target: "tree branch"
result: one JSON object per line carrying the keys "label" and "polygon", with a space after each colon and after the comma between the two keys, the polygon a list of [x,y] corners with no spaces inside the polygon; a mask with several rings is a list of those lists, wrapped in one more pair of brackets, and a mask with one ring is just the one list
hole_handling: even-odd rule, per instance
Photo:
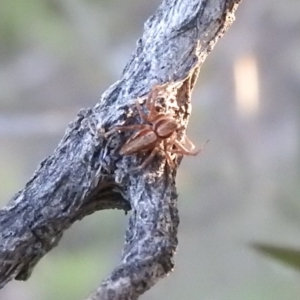
{"label": "tree branch", "polygon": [[120,157],[119,150],[130,134],[114,134],[109,140],[102,137],[101,133],[117,125],[136,123],[140,123],[135,105],[135,98],[146,96],[154,85],[165,83],[167,87],[160,100],[162,109],[166,107],[174,112],[174,117],[186,127],[190,111],[190,95],[202,64],[217,41],[234,21],[233,13],[241,0],[165,0],[145,24],[143,37],[138,41],[136,50],[124,70],[120,79],[104,93],[99,103],[91,109],[80,111],[76,120],[68,126],[64,137],[53,154],[42,162],[30,181],[26,185],[0,212],[0,287],[13,279],[26,280],[37,262],[58,243],[64,230],[68,228],[76,221],[98,210],[116,208],[131,212],[122,256],[120,264],[88,299],[136,299],[173,269],[173,258],[177,245],[177,231],[179,220],[177,208],[177,196],[175,184],[176,168],[171,170],[162,155],[158,155],[149,167],[139,172],[128,172],[132,167],[139,165],[144,158],[143,154]]}

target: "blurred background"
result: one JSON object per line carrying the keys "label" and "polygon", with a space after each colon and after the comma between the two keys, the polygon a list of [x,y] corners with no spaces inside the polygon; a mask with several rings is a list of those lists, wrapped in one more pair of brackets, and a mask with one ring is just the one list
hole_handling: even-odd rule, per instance
{"label": "blurred background", "polygon": [[[300,300],[300,273],[256,252],[251,245],[257,242],[300,248],[300,83],[300,2],[295,0],[279,1],[264,0],[243,1],[238,10],[236,21],[205,62],[193,96],[193,112],[189,123],[188,134],[195,144],[200,146],[210,139],[201,156],[184,158],[177,177],[180,211],[179,248],[175,258],[176,266],[174,273],[160,282],[141,298],[145,300],[155,299],[258,300]],[[144,22],[154,12],[161,1],[71,0],[0,0],[0,203],[3,207],[15,193],[23,187],[42,159],[51,154],[62,137],[67,124],[73,120],[80,108],[93,106],[108,86],[118,79],[135,46],[136,40],[141,36]],[[65,234],[59,245],[42,259],[27,282],[10,282],[0,293],[0,300],[83,300],[118,263],[128,218],[122,211],[105,211],[96,213],[73,226]]]}

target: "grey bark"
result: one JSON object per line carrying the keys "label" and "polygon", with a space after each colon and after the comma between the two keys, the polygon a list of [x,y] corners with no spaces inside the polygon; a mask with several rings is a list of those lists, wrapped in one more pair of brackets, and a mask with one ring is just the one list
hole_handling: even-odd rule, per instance
{"label": "grey bark", "polygon": [[157,155],[149,167],[137,172],[129,172],[130,168],[139,165],[146,156],[142,154],[121,157],[119,153],[120,148],[132,133],[116,133],[106,140],[101,133],[117,125],[140,123],[135,104],[135,98],[146,96],[154,85],[166,83],[170,88],[160,100],[160,105],[174,111],[174,116],[178,121],[186,126],[191,109],[190,104],[190,93],[193,88],[201,66],[214,45],[232,23],[234,19],[234,12],[241,0],[165,0],[145,24],[143,37],[137,42],[137,46],[120,79],[103,94],[98,104],[93,108],[80,111],[76,120],[69,125],[62,140],[52,155],[45,159],[23,189],[15,195],[0,212],[0,287],[13,279],[26,280],[39,260],[58,243],[64,231],[76,221],[98,210],[115,208],[131,211],[121,260],[119,265],[88,298],[89,300],[104,299],[136,299],[163,277],[170,273],[174,267],[173,258],[177,245],[177,230],[179,222],[175,181],[176,168],[170,168],[162,155]]}

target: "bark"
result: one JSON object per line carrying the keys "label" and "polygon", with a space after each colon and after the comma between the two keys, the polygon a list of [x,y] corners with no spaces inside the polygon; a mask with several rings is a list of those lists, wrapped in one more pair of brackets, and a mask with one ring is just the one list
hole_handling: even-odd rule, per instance
{"label": "bark", "polygon": [[173,111],[176,119],[186,127],[191,110],[190,96],[202,64],[218,40],[233,22],[235,10],[241,0],[165,0],[145,24],[143,37],[137,42],[137,46],[120,79],[103,94],[99,102],[93,108],[80,111],[76,120],[69,125],[62,140],[52,155],[45,159],[23,189],[14,196],[0,212],[0,287],[13,279],[26,280],[39,260],[58,243],[64,231],[76,221],[98,210],[116,208],[131,211],[121,260],[119,265],[88,298],[89,300],[104,299],[136,299],[163,277],[170,273],[174,267],[173,258],[177,245],[177,230],[179,222],[175,181],[176,169],[181,160],[179,156],[175,168],[170,168],[163,155],[158,154],[148,167],[139,171],[128,171],[133,167],[139,166],[147,154],[124,156],[119,155],[119,149],[133,132],[116,133],[106,140],[101,134],[117,125],[141,123],[134,103],[137,97],[145,97],[154,85],[166,84],[166,89],[159,99],[160,109]]}

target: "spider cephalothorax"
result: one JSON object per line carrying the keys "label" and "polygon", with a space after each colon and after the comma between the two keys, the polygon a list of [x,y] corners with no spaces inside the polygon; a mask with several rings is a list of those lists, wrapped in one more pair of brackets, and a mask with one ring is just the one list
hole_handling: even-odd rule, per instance
{"label": "spider cephalothorax", "polygon": [[[140,118],[146,123],[130,125],[117,126],[105,133],[106,138],[116,131],[136,131],[120,149],[120,155],[130,155],[142,152],[151,151],[149,155],[140,166],[134,169],[141,169],[147,166],[158,152],[162,151],[165,155],[169,165],[172,167],[174,166],[174,154],[189,155],[197,155],[201,149],[196,151],[193,143],[189,140],[184,133],[183,139],[184,143],[181,142],[178,138],[178,133],[184,127],[174,118],[173,114],[166,112],[158,112],[155,106],[158,96],[158,90],[162,87],[158,86],[154,86],[146,101],[146,106],[149,112],[148,115],[144,113],[138,100],[136,100],[136,105]],[[189,144],[190,149],[186,148],[185,144]]]}

